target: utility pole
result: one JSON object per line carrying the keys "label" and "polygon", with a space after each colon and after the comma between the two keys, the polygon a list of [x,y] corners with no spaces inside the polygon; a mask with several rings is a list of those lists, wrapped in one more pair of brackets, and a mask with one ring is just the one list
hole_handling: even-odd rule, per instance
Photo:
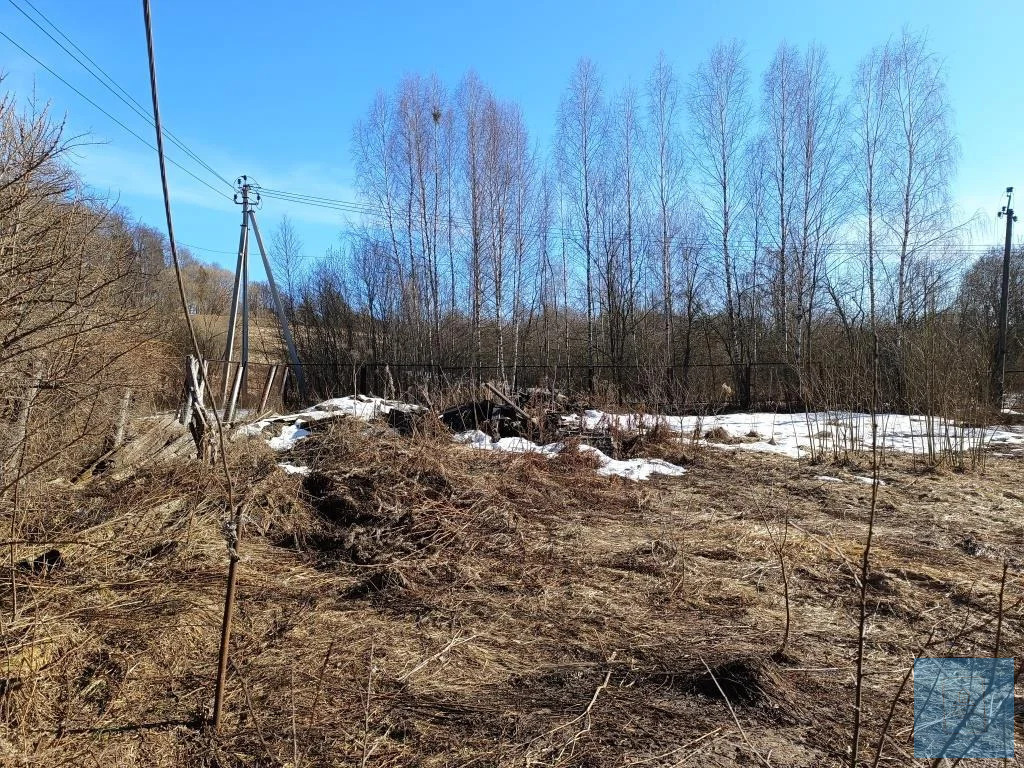
{"label": "utility pole", "polygon": [[1004,252],[1001,281],[1001,290],[999,310],[999,323],[993,371],[993,390],[994,402],[997,409],[1002,409],[1005,389],[1005,369],[1007,346],[1009,277],[1012,237],[1012,225],[1017,219],[1011,206],[1012,202],[1013,187],[1006,187],[1007,203],[998,214],[998,217],[1006,217]]}
{"label": "utility pole", "polygon": [[[237,259],[231,301],[224,358],[225,362],[225,371],[222,396],[225,403],[225,419],[229,421],[228,414],[230,410],[227,405],[227,398],[232,386],[231,366],[234,349],[239,301],[247,299],[247,279],[249,212],[249,193],[251,188],[245,175],[236,180],[236,191],[233,202],[242,206],[242,217]],[[246,366],[248,362],[247,347],[248,336],[247,319],[247,311],[243,311],[243,348],[239,366]],[[232,392],[232,401],[237,396]]]}
{"label": "utility pole", "polygon": [[[254,205],[258,206],[261,200],[257,185],[251,182],[245,174],[236,180],[235,203],[242,205],[242,218],[238,252],[227,332],[223,389],[224,407],[224,419],[227,423],[232,421],[240,390],[244,388],[249,359],[249,284],[248,256],[250,227],[255,235],[278,318],[301,398],[306,398],[305,381],[285,312],[256,220]],[[232,356],[234,352],[237,320],[240,305],[242,318],[241,341],[241,354],[235,374],[231,375]]]}

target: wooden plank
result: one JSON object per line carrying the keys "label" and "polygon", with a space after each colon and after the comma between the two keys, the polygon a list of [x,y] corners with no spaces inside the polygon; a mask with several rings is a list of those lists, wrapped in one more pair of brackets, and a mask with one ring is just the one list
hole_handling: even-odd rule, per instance
{"label": "wooden plank", "polygon": [[285,400],[287,385],[289,380],[291,368],[286,366],[283,373],[280,391],[280,396],[283,402],[284,398]]}
{"label": "wooden plank", "polygon": [[485,387],[503,402],[511,408],[521,417],[525,419],[536,427],[536,422],[534,418],[529,415],[507,396],[501,392],[489,382],[485,382]]}
{"label": "wooden plank", "polygon": [[128,387],[125,391],[121,404],[115,430],[113,441],[113,448],[116,449],[123,445],[131,399],[132,390]]}
{"label": "wooden plank", "polygon": [[179,422],[183,425],[187,425],[191,419],[193,403],[193,392],[191,383],[192,355],[185,357],[184,366],[183,397],[183,401],[179,411]]}

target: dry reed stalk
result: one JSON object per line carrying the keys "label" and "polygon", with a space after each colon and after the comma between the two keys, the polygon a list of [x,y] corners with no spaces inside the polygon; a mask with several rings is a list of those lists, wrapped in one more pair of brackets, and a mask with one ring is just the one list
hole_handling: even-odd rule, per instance
{"label": "dry reed stalk", "polygon": [[872,421],[872,441],[871,448],[872,484],[867,534],[862,552],[860,574],[859,614],[857,644],[854,702],[854,718],[851,737],[850,768],[857,768],[862,714],[863,669],[867,615],[867,594],[871,552],[877,508],[879,481],[878,413],[881,398],[880,387],[879,338],[876,312],[874,274],[874,254],[871,249],[869,237],[869,269],[870,321],[872,340],[872,383],[870,413]]}
{"label": "dry reed stalk", "polygon": [[375,642],[371,642],[367,667],[367,679],[366,684],[363,717],[362,744],[360,764],[360,768],[366,768],[367,762],[372,753],[373,749],[368,743],[370,723],[371,700],[373,689],[374,658],[375,648]]}
{"label": "dry reed stalk", "polygon": [[1007,572],[1008,568],[1008,561],[1004,559],[1002,570],[998,600],[997,617],[997,625],[996,629],[993,656],[999,658],[1001,647],[1002,630],[1004,611],[1004,598]]}

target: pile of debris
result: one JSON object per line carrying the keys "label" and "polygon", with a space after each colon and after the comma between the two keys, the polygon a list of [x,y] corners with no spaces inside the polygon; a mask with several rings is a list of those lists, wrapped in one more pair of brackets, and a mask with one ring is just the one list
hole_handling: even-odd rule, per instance
{"label": "pile of debris", "polygon": [[584,419],[574,412],[574,405],[566,395],[556,390],[530,388],[517,392],[514,398],[504,393],[492,384],[488,383],[483,386],[492,397],[460,404],[447,409],[438,415],[442,423],[456,433],[474,430],[482,431],[496,441],[505,438],[523,438],[536,442],[576,440],[609,453],[617,453],[618,449],[609,424],[602,424],[588,427]]}
{"label": "pile of debris", "polygon": [[[450,431],[455,442],[473,449],[520,453],[536,453],[549,458],[568,450],[588,453],[598,474],[619,476],[632,480],[645,480],[653,474],[682,475],[678,451],[670,456],[647,458],[636,455],[644,444],[638,435],[623,437],[613,424],[592,424],[587,411],[582,415],[565,413],[566,399],[557,393],[532,391],[520,392],[515,400],[489,383],[485,388],[494,397],[465,402],[437,413],[423,406],[361,395],[331,399],[295,414],[270,416],[234,430],[232,439],[262,435],[274,451],[287,451],[331,420],[350,416],[364,421],[384,421],[398,433],[408,435],[418,431],[427,431],[438,424]],[[307,474],[309,468],[283,461],[280,465],[285,472]]]}

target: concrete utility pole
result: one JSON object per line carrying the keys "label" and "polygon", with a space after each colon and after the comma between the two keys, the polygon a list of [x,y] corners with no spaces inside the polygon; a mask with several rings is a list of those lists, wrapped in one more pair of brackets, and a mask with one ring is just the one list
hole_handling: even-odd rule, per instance
{"label": "concrete utility pole", "polygon": [[[238,307],[240,298],[247,298],[247,279],[249,211],[249,198],[250,186],[245,175],[236,180],[238,190],[234,196],[235,204],[242,204],[242,215],[241,228],[227,331],[227,338],[224,358],[225,362],[222,398],[225,402],[225,419],[230,410],[226,401],[229,392],[232,386],[231,366],[234,349]],[[247,344],[243,343],[242,356],[239,365],[244,366],[248,363]],[[243,326],[243,342],[247,342],[247,328]],[[243,312],[243,325],[247,326],[247,311]],[[236,397],[232,393],[232,400]]]}
{"label": "concrete utility pole", "polygon": [[[304,374],[297,354],[284,309],[255,217],[254,204],[258,206],[260,202],[259,188],[244,175],[236,180],[237,191],[234,197],[234,203],[242,205],[242,218],[239,245],[227,332],[223,389],[224,407],[224,421],[232,421],[240,390],[244,388],[249,359],[249,330],[248,255],[250,226],[255,234],[277,315],[300,394],[304,399],[306,395]],[[241,354],[234,376],[231,375],[232,356],[234,351],[237,320],[239,305],[242,311]]]}
{"label": "concrete utility pole", "polygon": [[1007,347],[1009,278],[1012,237],[1012,225],[1017,219],[1011,206],[1012,202],[1013,186],[1006,189],[1007,203],[998,214],[998,217],[1006,217],[1004,252],[1001,281],[1001,290],[999,310],[999,323],[993,373],[993,398],[997,409],[1002,409],[1005,389],[1005,367]]}

